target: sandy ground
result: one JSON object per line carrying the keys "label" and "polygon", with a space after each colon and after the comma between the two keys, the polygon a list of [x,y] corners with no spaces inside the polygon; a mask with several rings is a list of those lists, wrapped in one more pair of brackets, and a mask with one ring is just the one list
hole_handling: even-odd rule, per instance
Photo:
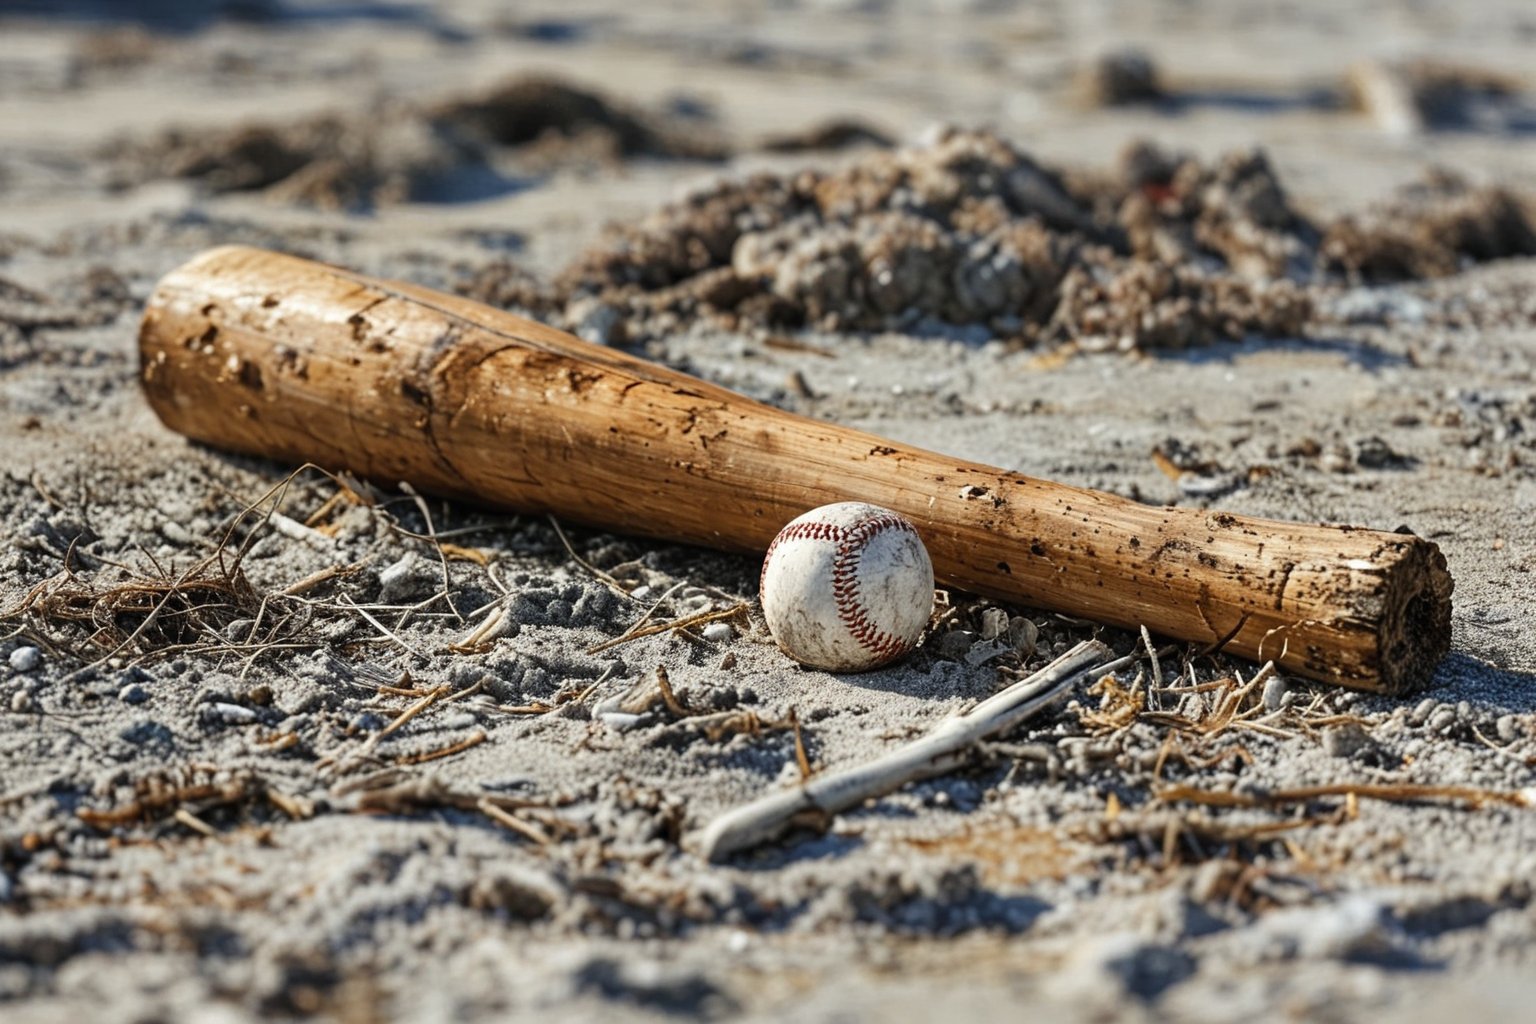
{"label": "sandy ground", "polygon": [[[798,779],[791,708],[816,770],[853,765],[893,747],[1094,632],[1124,652],[1138,639],[1021,608],[1038,639],[988,660],[987,605],[964,599],[909,661],[879,673],[843,678],[797,668],[775,650],[754,610],[755,561],[569,528],[573,552],[619,579],[618,593],[576,562],[552,526],[377,489],[356,502],[324,474],[302,474],[226,541],[231,523],[293,470],[193,446],[162,428],[137,392],[136,316],[158,277],[210,244],[262,244],[437,287],[462,288],[507,264],[547,283],[601,235],[715,179],[849,166],[870,151],[764,152],[763,140],[843,117],[904,141],[939,123],[991,128],[1043,163],[1105,171],[1137,137],[1203,158],[1262,144],[1297,208],[1318,219],[1366,208],[1435,166],[1517,190],[1536,172],[1536,139],[1521,95],[1476,122],[1399,136],[1340,101],[1344,69],[1360,58],[1434,57],[1525,80],[1536,21],[1523,4],[748,3],[720,5],[523,4],[138,3],[139,22],[97,20],[122,4],[0,2],[0,769],[0,1012],[7,1021],[323,1019],[949,1019],[1030,1011],[1054,1019],[1513,1019],[1536,994],[1536,811],[1496,799],[1536,784],[1536,311],[1531,258],[1472,264],[1442,279],[1370,286],[1312,277],[1313,323],[1295,336],[1102,355],[1022,345],[976,325],[850,331],[819,322],[779,333],[702,317],[637,343],[638,352],[794,410],[1006,468],[1140,498],[1280,518],[1408,528],[1442,546],[1456,579],[1453,649],[1426,692],[1396,701],[1281,678],[1237,706],[1258,728],[1213,725],[1251,663],[1178,655],[1123,678],[1129,697],[1088,694],[977,756],[974,767],[873,802],[829,828],[711,867],[685,838],[723,809]],[[631,153],[612,139],[480,149],[472,166],[392,112],[455,100],[527,73],[552,73],[640,110],[650,135]],[[327,208],[337,179],[236,192],[169,160],[180,143],[254,122],[288,126],[320,113],[398,125],[400,138],[362,134],[381,174],[363,201]],[[1314,800],[1225,810],[1153,798],[1165,784],[1250,793],[1330,783],[1458,785],[1490,793],[1483,801]],[[1069,83],[1093,56],[1131,42],[1153,56],[1170,97],[1148,105],[1081,107]],[[247,546],[241,576],[136,636],[160,583],[230,544]],[[714,733],[660,709],[626,730],[593,709],[663,665],[685,706],[729,724]],[[601,649],[663,597],[660,618],[746,604],[745,614],[702,636],[664,633]],[[1233,485],[1217,499],[1187,494],[1150,454],[1192,451]],[[501,627],[469,652],[449,648],[504,609]],[[277,592],[341,565],[358,567],[289,599]],[[678,140],[711,139],[723,159],[680,153]],[[443,694],[391,732],[386,728],[440,686]],[[1156,708],[1212,728],[1173,731]]]}

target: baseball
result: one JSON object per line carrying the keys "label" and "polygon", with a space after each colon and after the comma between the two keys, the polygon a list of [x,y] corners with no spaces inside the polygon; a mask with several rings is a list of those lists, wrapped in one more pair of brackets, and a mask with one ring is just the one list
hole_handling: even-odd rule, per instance
{"label": "baseball", "polygon": [[905,655],[915,646],[931,616],[934,580],[931,559],[911,521],[888,509],[860,502],[842,502],[815,508],[788,523],[769,546],[760,576],[760,598],[770,630],[782,651],[806,666],[835,671],[862,671],[885,665]]}

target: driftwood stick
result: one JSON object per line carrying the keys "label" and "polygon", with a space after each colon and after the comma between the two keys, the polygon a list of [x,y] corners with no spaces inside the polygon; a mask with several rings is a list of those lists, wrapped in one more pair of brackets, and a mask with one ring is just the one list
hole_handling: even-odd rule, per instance
{"label": "driftwood stick", "polygon": [[1451,580],[1438,547],[1414,536],[1354,528],[1273,522],[1193,508],[1161,508],[968,462],[768,407],[708,383],[466,299],[260,250],[227,247],[206,253],[164,278],[150,300],[140,333],[141,383],[151,406],[169,427],[211,445],[284,461],[307,462],[486,505],[635,534],[738,551],[762,552],[785,522],[819,504],[855,499],[889,507],[916,523],[943,585],[1226,650],[1318,680],[1391,693],[1404,693],[1426,682],[1449,644]]}
{"label": "driftwood stick", "polygon": [[1036,673],[1012,685],[963,714],[946,719],[929,734],[868,763],[812,779],[789,790],[773,793],[720,815],[699,834],[698,850],[712,862],[775,838],[797,821],[809,819],[822,823],[835,814],[919,780],[944,774],[964,764],[974,745],[989,738],[1005,735],[1035,714],[1065,697],[1084,676],[1102,666],[1110,650],[1097,640],[1080,643]]}

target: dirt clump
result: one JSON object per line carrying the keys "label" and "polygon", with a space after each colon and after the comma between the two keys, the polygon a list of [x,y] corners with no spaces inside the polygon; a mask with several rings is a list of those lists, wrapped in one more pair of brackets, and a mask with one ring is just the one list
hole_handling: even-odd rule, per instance
{"label": "dirt clump", "polygon": [[1392,199],[1359,215],[1342,217],[1329,227],[1322,240],[1320,254],[1323,266],[1360,282],[1379,283],[1443,277],[1457,272],[1472,263],[1512,257],[1536,255],[1536,228],[1529,205],[1506,188],[1473,185],[1457,175],[1436,172],[1420,183],[1409,186]]}
{"label": "dirt clump", "polygon": [[1165,98],[1166,94],[1161,84],[1157,67],[1149,54],[1139,48],[1127,48],[1103,54],[1079,68],[1072,83],[1077,102],[1088,109],[1152,102]]}
{"label": "dirt clump", "polygon": [[114,168],[113,183],[121,188],[164,177],[195,181],[212,194],[259,191],[281,201],[332,209],[365,209],[402,202],[454,199],[457,178],[501,181],[500,167],[509,161],[525,173],[546,173],[569,166],[606,166],[635,156],[717,161],[728,148],[701,130],[682,131],[663,118],[629,110],[596,93],[543,77],[518,77],[483,92],[426,105],[386,101],[351,114],[326,113],[285,122],[253,123],[220,130],[176,128],[148,140],[118,141],[103,153]]}
{"label": "dirt clump", "polygon": [[[943,330],[946,326],[983,324],[996,335],[1029,344],[1111,334],[1117,347],[1179,347],[1247,333],[1288,334],[1306,320],[1307,300],[1293,284],[1274,280],[1309,261],[1315,232],[1290,206],[1263,154],[1238,154],[1210,167],[1148,149],[1128,157],[1119,175],[1077,180],[1044,166],[992,133],[946,130],[918,146],[870,156],[836,172],[807,171],[720,182],[609,234],[558,277],[554,288],[561,301],[595,297],[624,309],[640,335],[703,314],[767,329],[808,324],[831,330]],[[1095,312],[1112,297],[1136,316]]]}
{"label": "dirt clump", "polygon": [[115,167],[114,184],[123,188],[148,180],[172,178],[193,181],[210,193],[263,192],[275,199],[329,209],[361,209],[416,198],[423,183],[458,166],[482,159],[473,147],[437,133],[405,107],[387,105],[358,116],[324,114],[284,123],[246,124],[224,130],[172,129],[149,141],[116,143],[107,154]]}
{"label": "dirt clump", "polygon": [[698,131],[683,132],[655,116],[628,108],[597,93],[550,78],[527,76],[506,80],[481,93],[451,100],[426,110],[426,116],[435,126],[501,147],[531,147],[545,159],[583,150],[600,152],[612,160],[641,156],[705,160],[723,159],[728,147]]}

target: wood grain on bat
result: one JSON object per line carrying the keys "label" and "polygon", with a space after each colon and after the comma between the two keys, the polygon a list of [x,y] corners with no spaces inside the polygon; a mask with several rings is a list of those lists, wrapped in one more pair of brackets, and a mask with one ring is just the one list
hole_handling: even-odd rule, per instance
{"label": "wood grain on bat", "polygon": [[617,531],[741,551],[763,551],[782,524],[814,506],[853,499],[890,507],[919,525],[940,582],[978,593],[1197,642],[1211,643],[1322,681],[1403,693],[1423,683],[1448,647],[1452,582],[1437,546],[1414,536],[1354,528],[1273,522],[1205,510],[1149,506],[945,456],[768,407],[716,386],[466,299],[268,252],[232,247],[209,251],[166,277],[151,298],[140,334],[142,384],[150,402],[167,426],[210,445],[286,461],[305,460],[520,513],[545,513]]}

